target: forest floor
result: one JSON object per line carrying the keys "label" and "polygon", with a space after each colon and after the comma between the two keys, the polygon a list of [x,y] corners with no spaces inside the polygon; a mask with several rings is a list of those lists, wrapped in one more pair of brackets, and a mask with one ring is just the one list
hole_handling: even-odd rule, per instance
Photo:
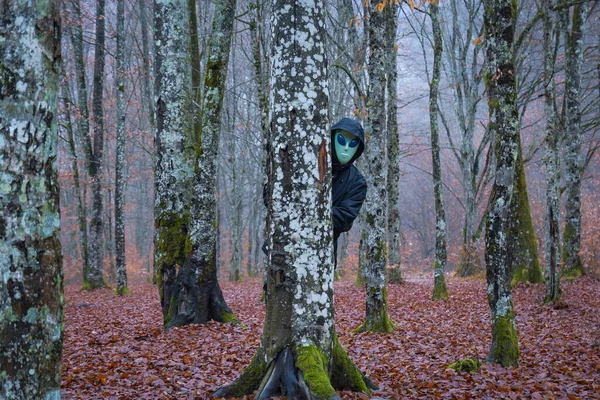
{"label": "forest floor", "polygon": [[[351,281],[336,282],[336,323],[341,342],[360,369],[381,388],[371,395],[343,391],[339,393],[343,399],[367,399],[374,397],[389,399],[600,399],[600,279],[586,276],[575,281],[562,283],[566,308],[556,309],[543,304],[544,285],[519,285],[513,291],[521,354],[518,368],[505,368],[484,362],[480,371],[475,373],[457,372],[447,367],[453,362],[467,357],[484,359],[489,349],[491,337],[491,324],[484,280],[449,278],[450,300],[431,301],[432,282],[421,279],[387,287],[390,315],[398,327],[394,333],[386,334],[352,332],[364,319],[364,291]],[[261,300],[261,281],[248,280],[240,283],[221,282],[226,301],[243,324],[239,325],[213,323],[177,328],[164,332],[157,288],[148,284],[131,284],[131,295],[118,298],[110,288],[84,293],[75,285],[66,286],[65,334],[62,377],[62,394],[64,399],[205,399],[217,388],[234,380],[254,355],[260,340],[265,308]]]}

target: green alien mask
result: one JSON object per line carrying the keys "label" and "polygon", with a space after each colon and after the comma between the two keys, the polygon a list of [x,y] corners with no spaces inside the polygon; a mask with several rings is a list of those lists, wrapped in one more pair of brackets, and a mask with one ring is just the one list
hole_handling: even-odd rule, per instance
{"label": "green alien mask", "polygon": [[336,132],[334,137],[335,143],[335,150],[337,158],[342,165],[348,163],[354,156],[358,148],[360,142],[359,138],[345,131],[341,130]]}

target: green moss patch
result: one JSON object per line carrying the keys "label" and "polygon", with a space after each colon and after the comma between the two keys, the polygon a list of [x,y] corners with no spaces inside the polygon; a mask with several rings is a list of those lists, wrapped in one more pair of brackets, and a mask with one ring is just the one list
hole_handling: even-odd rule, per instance
{"label": "green moss patch", "polygon": [[327,363],[325,357],[318,347],[313,344],[308,346],[300,346],[296,348],[296,367],[303,373],[304,379],[310,389],[311,393],[315,399],[329,399],[335,396],[336,392],[331,384],[327,370]]}
{"label": "green moss patch", "polygon": [[519,347],[516,329],[514,323],[514,316],[511,310],[508,314],[502,317],[498,317],[493,323],[492,330],[492,345],[490,353],[488,357],[489,362],[500,364],[505,367],[517,366],[519,357]]}
{"label": "green moss patch", "polygon": [[449,368],[456,370],[458,372],[470,372],[468,373],[478,372],[481,366],[481,361],[477,359],[465,358],[449,365]]}

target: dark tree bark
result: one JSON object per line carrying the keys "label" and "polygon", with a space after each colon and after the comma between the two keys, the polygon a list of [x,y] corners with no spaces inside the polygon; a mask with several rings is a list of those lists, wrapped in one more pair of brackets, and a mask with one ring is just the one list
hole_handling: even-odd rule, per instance
{"label": "dark tree bark", "polygon": [[484,0],[484,18],[486,53],[485,81],[488,93],[489,127],[495,139],[496,168],[494,182],[488,208],[485,244],[486,277],[488,286],[488,298],[492,319],[492,342],[488,361],[506,366],[514,366],[518,364],[519,351],[511,291],[512,269],[514,262],[514,254],[509,247],[507,238],[510,233],[512,215],[516,207],[514,196],[519,147],[519,127],[516,72],[514,66],[514,27],[516,15],[516,2],[512,0]]}
{"label": "dark tree bark", "polygon": [[432,154],[432,169],[434,192],[434,196],[436,219],[436,240],[434,266],[434,287],[432,299],[444,299],[448,298],[448,293],[445,278],[445,270],[447,262],[447,240],[446,221],[442,189],[442,180],[440,156],[438,109],[438,100],[441,66],[441,60],[443,48],[439,11],[439,5],[435,2],[430,2],[430,14],[432,25],[434,40],[434,54],[432,75],[432,79],[430,83],[430,91],[429,108]]}
{"label": "dark tree bark", "polygon": [[105,53],[105,0],[96,0],[96,25],[94,50],[94,65],[92,102],[93,120],[92,126],[93,130],[93,147],[88,152],[91,156],[88,166],[88,173],[91,180],[92,192],[92,199],[89,246],[89,257],[90,265],[89,274],[83,276],[83,289],[96,289],[106,286],[103,275],[104,261],[104,225],[103,218],[104,204],[102,191],[104,139],[104,119],[103,100]]}
{"label": "dark tree bark", "polygon": [[88,267],[88,253],[86,209],[84,197],[82,190],[75,136],[73,130],[71,109],[73,105],[70,95],[69,85],[67,80],[63,89],[63,100],[66,105],[65,117],[67,126],[67,138],[72,159],[71,166],[73,173],[74,190],[77,201],[77,216],[79,228],[81,236],[81,246],[83,266],[84,270]]}
{"label": "dark tree bark", "polygon": [[234,383],[217,391],[213,396],[242,396],[258,389],[257,400],[281,395],[299,399],[327,399],[338,398],[334,388],[347,388],[368,392],[367,381],[349,359],[338,341],[334,326],[332,232],[331,209],[330,135],[328,131],[327,80],[323,42],[325,35],[323,2],[310,3],[278,1],[274,4],[271,63],[272,83],[271,121],[272,149],[269,180],[271,190],[267,190],[270,220],[269,229],[270,267],[267,274],[266,304],[267,308],[261,345],[250,365]]}
{"label": "dark tree bark", "polygon": [[0,29],[0,206],[0,329],[0,398],[8,400],[35,399],[59,399],[61,384],[60,374],[63,333],[63,285],[61,245],[59,239],[60,212],[57,161],[58,136],[57,131],[57,104],[60,64],[60,22],[59,1],[50,0],[41,7],[25,7],[19,2],[6,2],[2,4],[2,22]]}
{"label": "dark tree bark", "polygon": [[[69,30],[74,54],[75,74],[77,85],[77,106],[80,115],[78,121],[79,134],[80,134],[84,144],[86,168],[89,172],[93,156],[90,132],[89,119],[89,112],[87,100],[88,94],[85,73],[85,66],[83,56],[83,33],[81,24],[77,23],[71,25]],[[86,200],[86,196],[80,193],[81,200],[81,206],[78,211],[79,217],[80,230],[82,235],[83,277],[91,275],[91,268],[89,258],[89,243]],[[80,0],[74,0],[71,2],[73,14],[73,17],[77,22],[82,20],[80,5]]]}

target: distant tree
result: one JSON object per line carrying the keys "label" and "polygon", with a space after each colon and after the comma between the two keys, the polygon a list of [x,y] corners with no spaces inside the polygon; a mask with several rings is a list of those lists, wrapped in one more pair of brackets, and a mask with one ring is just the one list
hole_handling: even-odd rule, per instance
{"label": "distant tree", "polygon": [[385,16],[377,4],[371,4],[368,8],[368,37],[370,57],[368,67],[369,76],[368,111],[366,135],[370,137],[365,146],[366,181],[369,187],[364,205],[364,218],[361,222],[361,237],[365,251],[362,272],[366,286],[366,321],[356,330],[361,331],[389,332],[395,329],[387,310],[386,277],[387,247],[386,227],[387,223],[387,181],[386,137],[387,135],[385,106],[386,80],[386,50],[390,51],[385,42]]}
{"label": "distant tree", "polygon": [[541,7],[544,14],[543,20],[544,24],[544,90],[546,125],[546,156],[545,160],[546,168],[546,203],[544,240],[546,261],[545,260],[546,289],[545,302],[559,303],[561,294],[560,283],[560,271],[559,267],[560,259],[560,234],[559,230],[560,212],[560,200],[558,188],[560,169],[560,162],[558,145],[559,141],[559,127],[557,123],[555,104],[555,68],[556,54],[554,50],[556,41],[559,37],[555,28],[555,14],[551,9],[553,0],[544,0]]}
{"label": "distant tree", "polygon": [[401,262],[401,240],[399,199],[400,189],[399,185],[400,177],[400,142],[397,115],[398,111],[397,102],[397,46],[396,42],[397,20],[397,13],[399,5],[392,1],[383,10],[386,24],[385,33],[387,64],[387,88],[387,161],[388,165],[387,178],[387,221],[388,243],[388,262],[391,267],[389,274],[389,282],[400,283],[402,279],[400,266]]}
{"label": "distant tree", "polygon": [[511,222],[516,207],[514,193],[517,178],[516,173],[519,147],[519,120],[517,102],[517,83],[514,65],[514,28],[517,3],[512,0],[484,0],[484,21],[486,54],[485,79],[488,95],[489,119],[489,127],[495,139],[494,147],[496,163],[494,183],[488,206],[485,245],[486,276],[488,287],[488,298],[492,319],[492,342],[488,361],[506,366],[514,366],[518,364],[519,350],[511,290],[512,270],[515,256],[509,246],[508,235],[510,234]]}
{"label": "distant tree", "polygon": [[[479,234],[477,212],[487,185],[487,172],[489,163],[486,150],[490,142],[489,130],[486,130],[476,147],[476,126],[480,101],[482,97],[482,79],[480,55],[482,47],[480,43],[482,26],[482,3],[478,0],[450,0],[449,5],[450,12],[449,23],[444,25],[444,60],[442,66],[447,72],[447,77],[451,82],[453,104],[451,109],[459,129],[454,128],[450,122],[449,112],[444,112],[447,106],[440,105],[440,116],[447,134],[451,149],[460,167],[464,212],[461,259],[456,271],[457,276],[470,276],[481,270],[477,249]],[[458,131],[460,140],[457,142],[451,135]]]}
{"label": "distant tree", "polygon": [[105,0],[97,0],[96,4],[93,83],[92,96],[92,114],[93,146],[90,139],[86,139],[88,159],[88,173],[91,180],[92,198],[90,229],[89,252],[90,269],[83,279],[83,289],[89,289],[101,288],[106,285],[103,277],[104,259],[104,229],[103,214],[104,210],[103,187],[104,122],[103,94],[105,77],[105,24],[106,19],[105,6]]}
{"label": "distant tree", "polygon": [[448,293],[445,278],[445,272],[447,261],[447,230],[442,188],[442,178],[440,156],[438,111],[438,101],[443,44],[438,3],[434,0],[429,3],[429,12],[432,24],[434,43],[433,41],[434,51],[432,77],[430,84],[429,101],[429,108],[431,139],[432,162],[435,210],[436,216],[436,240],[434,264],[434,288],[432,296],[433,299],[444,299],[448,298]]}
{"label": "distant tree", "polygon": [[124,0],[117,0],[117,36],[116,65],[116,78],[115,82],[117,97],[117,126],[115,194],[115,240],[117,283],[116,293],[120,295],[128,293],[125,252],[125,221],[124,217],[125,189],[125,150],[126,142],[125,131],[126,115],[125,92],[125,72],[124,68],[125,46],[125,5]]}
{"label": "distant tree", "polygon": [[57,128],[58,109],[57,104],[61,53],[60,34],[61,23],[59,1],[52,0],[41,6],[26,6],[18,2],[3,3],[0,31],[0,207],[3,211],[0,215],[0,281],[0,398],[8,400],[33,399],[59,399],[61,388],[60,376],[63,333],[63,282],[61,245],[59,239],[59,190],[57,162],[58,137]]}
{"label": "distant tree", "polygon": [[[77,94],[78,124],[79,133],[84,143],[86,170],[90,171],[90,165],[93,161],[93,152],[90,132],[88,98],[87,83],[86,79],[83,46],[83,42],[82,15],[81,11],[80,0],[72,0],[70,3],[75,23],[68,25],[68,30],[71,40],[73,48]],[[82,274],[84,278],[91,275],[91,267],[89,259],[89,247],[86,196],[81,192],[85,190],[85,184],[81,185],[81,180],[78,179],[75,185],[78,192],[78,217],[81,236],[81,243],[83,260]],[[74,141],[71,152],[75,151]]]}
{"label": "distant tree", "polygon": [[236,381],[214,393],[214,397],[231,396],[240,397],[259,389],[256,399],[265,399],[274,396],[303,399],[326,399],[337,398],[335,388],[348,388],[359,391],[368,391],[368,382],[350,360],[338,341],[334,322],[331,199],[330,144],[328,131],[327,80],[323,41],[325,37],[323,2],[299,2],[276,1],[273,6],[273,27],[271,47],[271,145],[273,150],[270,165],[268,200],[270,220],[269,230],[270,267],[267,273],[266,314],[261,344],[253,360]]}
{"label": "distant tree", "polygon": [[565,176],[566,208],[563,253],[562,257],[564,264],[563,274],[569,276],[580,276],[583,272],[583,266],[579,253],[581,245],[581,183],[585,164],[581,151],[582,143],[581,80],[581,69],[583,61],[583,30],[588,8],[587,2],[574,4],[570,29],[567,33],[566,44],[565,99],[564,141],[565,149],[565,163],[566,169]]}

